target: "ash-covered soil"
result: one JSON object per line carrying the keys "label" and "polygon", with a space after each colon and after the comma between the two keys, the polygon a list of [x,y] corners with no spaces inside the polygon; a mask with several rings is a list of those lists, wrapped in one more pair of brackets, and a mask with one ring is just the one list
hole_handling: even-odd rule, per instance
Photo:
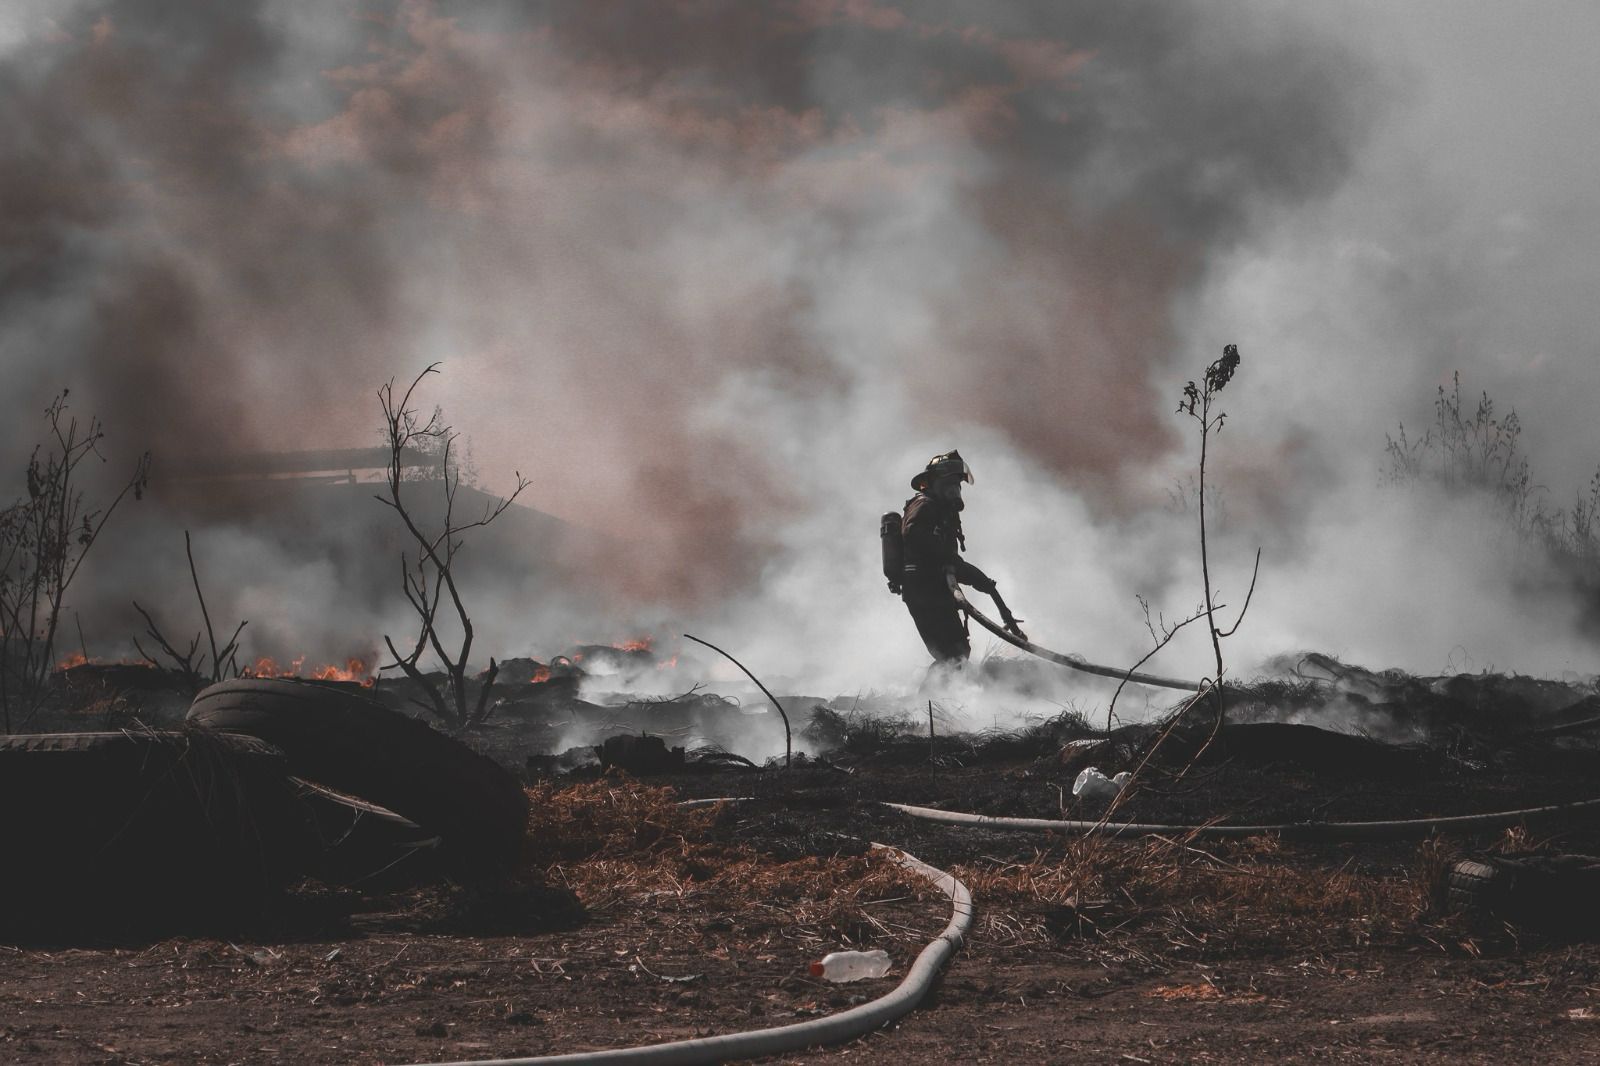
{"label": "ash-covered soil", "polygon": [[[789,769],[690,750],[679,763],[670,742],[736,706],[704,699],[600,706],[568,696],[504,718],[477,741],[528,776],[533,803],[529,864],[517,880],[492,887],[425,885],[383,892],[303,884],[271,917],[236,928],[134,931],[114,942],[80,942],[62,931],[0,949],[0,1060],[120,1062],[408,1062],[520,1056],[612,1047],[785,1024],[885,993],[950,914],[943,896],[866,853],[869,842],[889,843],[956,874],[973,889],[977,913],[969,938],[924,1006],[888,1030],[843,1047],[792,1054],[783,1061],[903,1062],[910,1055],[972,1062],[1189,1061],[1586,1061],[1600,1045],[1600,945],[1564,930],[1467,921],[1441,906],[1439,877],[1457,857],[1505,852],[1600,852],[1596,821],[1357,845],[1189,838],[1110,840],[941,826],[883,808],[882,800],[1017,817],[1095,817],[1101,809],[1073,800],[1072,783],[1090,761],[1108,774],[1143,767],[1115,818],[1166,823],[1289,823],[1473,814],[1600,797],[1600,757],[1584,727],[1593,691],[1526,679],[1419,679],[1346,672],[1241,691],[1228,728],[1132,726],[1108,736],[1067,714],[1014,731],[926,737],[913,719],[791,707],[808,754]],[[528,739],[563,733],[586,716],[636,734],[660,723],[670,761],[649,774],[602,769],[580,751],[557,760]],[[885,980],[835,987],[807,975],[806,963],[836,947],[886,947],[896,966]],[[1332,720],[1354,706],[1385,742],[1255,726]],[[740,804],[688,812],[677,798],[746,796]]]}

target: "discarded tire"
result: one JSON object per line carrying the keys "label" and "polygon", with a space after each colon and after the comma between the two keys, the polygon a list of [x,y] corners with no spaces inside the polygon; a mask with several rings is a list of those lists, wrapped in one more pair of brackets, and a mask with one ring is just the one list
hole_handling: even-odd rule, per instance
{"label": "discarded tire", "polygon": [[288,782],[281,754],[259,741],[186,730],[182,732],[133,732],[0,736],[0,810],[5,810],[4,851],[7,876],[0,880],[0,925],[21,935],[124,935],[179,923],[192,926],[257,917],[289,883],[301,876],[313,846],[302,805]]}
{"label": "discarded tire", "polygon": [[1475,922],[1490,921],[1504,911],[1511,879],[1505,872],[1492,865],[1476,861],[1466,860],[1455,863],[1447,876],[1446,889],[1446,905],[1450,912],[1460,914]]}
{"label": "discarded tire", "polygon": [[1451,909],[1479,922],[1507,922],[1558,937],[1591,939],[1600,936],[1600,913],[1593,903],[1600,894],[1600,857],[1578,854],[1527,853],[1490,856],[1487,862],[1462,861],[1450,870],[1446,896]]}
{"label": "discarded tire", "polygon": [[197,694],[186,720],[211,729],[257,737],[284,751],[292,774],[383,806],[442,837],[442,856],[456,872],[469,875],[492,874],[512,868],[520,858],[527,826],[528,798],[517,778],[498,764],[424,722],[392,710],[371,697],[337,683],[279,679],[237,679],[216,684]]}

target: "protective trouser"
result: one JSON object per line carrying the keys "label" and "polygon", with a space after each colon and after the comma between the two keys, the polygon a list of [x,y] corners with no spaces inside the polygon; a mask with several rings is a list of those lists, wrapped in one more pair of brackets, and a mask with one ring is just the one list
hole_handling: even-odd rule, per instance
{"label": "protective trouser", "polygon": [[939,662],[965,662],[970,658],[971,648],[964,620],[949,587],[907,589],[904,598],[907,608],[929,653]]}

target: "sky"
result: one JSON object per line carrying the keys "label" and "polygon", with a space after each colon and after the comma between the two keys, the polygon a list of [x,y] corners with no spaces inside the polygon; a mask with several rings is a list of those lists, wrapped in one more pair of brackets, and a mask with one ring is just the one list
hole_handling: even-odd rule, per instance
{"label": "sky", "polygon": [[[0,355],[8,380],[1,440],[18,474],[55,392],[104,420],[110,458],[152,449],[158,473],[196,455],[376,443],[378,385],[441,364],[422,394],[464,432],[489,490],[532,481],[521,501],[627,545],[536,603],[495,600],[478,627],[485,654],[554,655],[565,641],[698,631],[792,688],[821,694],[914,687],[927,658],[900,604],[882,588],[874,532],[929,456],[958,446],[977,471],[965,518],[970,550],[1042,644],[1118,665],[1150,650],[1142,599],[1158,622],[1186,616],[1201,599],[1194,491],[1198,437],[1176,408],[1182,387],[1232,342],[1244,361],[1221,400],[1229,421],[1209,448],[1213,584],[1237,607],[1260,548],[1258,589],[1229,650],[1229,670],[1247,676],[1306,650],[1425,673],[1494,669],[1558,676],[1600,674],[1582,603],[1473,499],[1383,484],[1385,435],[1427,427],[1441,385],[1515,409],[1542,500],[1566,507],[1600,464],[1594,418],[1600,279],[1599,97],[1587,44],[1600,37],[1600,8],[1580,2],[1096,3],[852,0],[500,3],[15,0],[0,11]],[[263,559],[281,580],[226,583],[212,594],[275,650],[399,626],[394,602],[350,602],[325,559],[305,559],[239,520],[196,532],[200,558],[225,573]],[[182,557],[123,559],[109,540],[97,565],[156,600],[182,586]],[[1210,645],[1194,626],[1147,666],[1187,677],[1211,672]],[[105,609],[87,573],[74,606]],[[1093,687],[1062,697],[1102,706],[1107,694]]]}

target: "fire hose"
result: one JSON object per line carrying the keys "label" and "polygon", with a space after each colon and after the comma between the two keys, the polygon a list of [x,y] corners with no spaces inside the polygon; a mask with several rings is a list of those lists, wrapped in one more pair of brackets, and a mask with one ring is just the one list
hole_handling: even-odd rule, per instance
{"label": "fire hose", "polygon": [[[1203,687],[1200,683],[1131,671],[1090,663],[1080,656],[1056,652],[1033,643],[1023,636],[997,592],[991,593],[1007,617],[1009,624],[996,623],[969,601],[952,575],[950,585],[958,608],[1000,639],[1039,658],[1082,672],[1144,685],[1188,691],[1200,691]],[[1525,735],[1532,737],[1550,738],[1588,731],[1600,728],[1600,715],[1530,730]],[[1181,830],[1185,827],[1168,827]]]}
{"label": "fire hose", "polygon": [[[640,1064],[644,1066],[677,1066],[761,1058],[824,1044],[838,1043],[879,1029],[913,1010],[926,995],[944,964],[961,944],[973,918],[971,892],[956,878],[887,845],[873,844],[873,849],[928,880],[944,892],[952,904],[952,916],[944,930],[924,947],[899,984],[886,995],[833,1015],[778,1027],[643,1046],[529,1058],[462,1061],[440,1066],[579,1066],[583,1064]],[[718,799],[686,802],[683,806],[698,806],[738,800]]]}
{"label": "fire hose", "polygon": [[999,638],[1020,649],[1045,660],[1085,673],[1152,686],[1192,692],[1201,690],[1203,686],[1198,682],[1169,678],[1094,664],[1079,656],[1059,653],[1032,643],[1017,631],[995,622],[980,611],[965,597],[958,582],[952,576],[950,583],[958,607],[970,617]]}
{"label": "fire hose", "polygon": [[[942,933],[925,947],[896,988],[878,999],[830,1016],[784,1026],[653,1045],[529,1058],[457,1061],[438,1066],[576,1066],[583,1064],[639,1064],[643,1066],[681,1066],[769,1056],[819,1045],[842,1042],[878,1029],[912,1011],[925,996],[942,966],[959,947],[972,921],[973,907],[970,891],[958,879],[892,847],[875,843],[871,847],[936,884],[952,902],[952,917]],[[883,802],[884,806],[918,819],[992,830],[1032,830],[1136,836],[1245,837],[1275,834],[1301,841],[1362,841],[1422,838],[1437,832],[1473,832],[1546,822],[1574,815],[1600,815],[1600,798],[1587,801],[1473,815],[1361,822],[1295,823],[1232,826],[1211,824],[1186,825],[1001,817]],[[683,801],[680,806],[693,807],[740,801],[737,797]]]}
{"label": "fire hose", "polygon": [[1253,825],[1121,823],[1102,820],[1066,820],[993,816],[884,802],[884,806],[921,820],[992,830],[1028,830],[1116,836],[1175,836],[1216,839],[1277,835],[1286,840],[1306,842],[1362,842],[1425,838],[1439,832],[1475,832],[1544,823],[1580,815],[1600,816],[1600,798],[1577,802],[1479,814],[1412,819],[1347,822],[1307,822]]}

